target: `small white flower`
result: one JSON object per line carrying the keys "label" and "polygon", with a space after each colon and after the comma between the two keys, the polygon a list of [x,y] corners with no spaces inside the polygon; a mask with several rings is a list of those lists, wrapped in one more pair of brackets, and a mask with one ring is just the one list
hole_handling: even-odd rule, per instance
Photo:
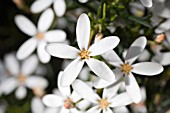
{"label": "small white flower", "polygon": [[82,81],[80,80],[75,80],[72,85],[74,90],[83,98],[86,100],[87,100],[93,103],[94,105],[93,107],[89,109],[86,113],[101,113],[99,112],[103,111],[103,113],[112,113],[114,112],[110,109],[112,108],[124,106],[128,105],[132,103],[132,101],[128,94],[126,93],[127,92],[116,95],[118,88],[117,86],[117,88],[113,88],[109,89],[105,88],[103,91],[102,98],[96,93],[91,89],[93,88],[91,88]]}
{"label": "small white flower", "polygon": [[[152,62],[145,62],[134,64],[132,64],[139,56],[141,52],[142,52],[146,45],[147,40],[146,39],[145,37],[141,37],[137,39],[136,39],[129,49],[127,53],[125,58],[125,62],[122,61],[119,57],[114,51],[110,51],[102,55],[109,63],[118,68],[116,69],[119,70],[119,71],[116,76],[119,76],[119,78],[124,77],[126,88],[126,90],[129,95],[135,103],[139,103],[141,99],[141,96],[140,89],[136,80],[132,72],[141,75],[147,75],[149,76],[156,75],[162,72],[163,71],[163,67],[160,64]],[[102,86],[103,87],[109,86],[111,84],[113,84],[113,83],[105,81],[100,79],[97,79],[94,83],[95,87],[99,87],[98,88]]]}
{"label": "small white flower", "polygon": [[144,6],[149,8],[152,7],[153,3],[152,4],[152,0],[140,0],[141,2]]}
{"label": "small white flower", "polygon": [[80,3],[87,3],[89,1],[87,0],[79,0]]}
{"label": "small white flower", "polygon": [[56,42],[60,42],[64,41],[66,37],[66,33],[64,31],[60,30],[55,30],[47,31],[52,23],[54,18],[54,15],[52,10],[50,9],[48,9],[42,13],[38,22],[38,27],[36,28],[34,24],[28,19],[24,16],[20,15],[17,15],[15,18],[15,22],[16,24],[19,28],[22,31],[26,34],[32,37],[23,44],[21,46],[17,52],[17,58],[20,60],[22,60],[26,58],[31,54],[32,54],[35,49],[37,48],[38,57],[42,63],[48,63],[50,60],[51,56],[45,51],[45,47],[47,43]]}
{"label": "small white flower", "polygon": [[38,76],[28,76],[33,73],[36,68],[38,64],[38,60],[36,56],[34,55],[31,56],[22,63],[21,67],[19,66],[19,62],[18,62],[13,54],[9,54],[5,56],[5,63],[7,68],[9,72],[9,73],[13,76],[8,78],[3,81],[2,82],[0,88],[4,94],[10,94],[13,90],[17,88],[15,94],[18,99],[22,99],[26,96],[27,92],[26,87],[30,88],[31,89],[35,87],[36,86],[42,87],[46,87],[48,84],[46,80],[46,79],[43,78]]}
{"label": "small white flower", "polygon": [[31,6],[31,8],[30,8],[33,13],[39,13],[51,6],[53,3],[53,7],[55,12],[58,17],[59,17],[63,16],[66,10],[66,5],[65,0],[36,0]]}
{"label": "small white flower", "polygon": [[[66,87],[62,87],[60,84],[61,80],[61,76],[63,76],[63,72],[60,72],[58,76],[58,87],[59,91],[55,91],[58,93],[54,94],[49,94],[44,96],[42,100],[45,105],[49,107],[58,107],[62,109],[58,112],[61,113],[80,113],[82,112],[77,109],[78,107],[80,110],[84,108],[85,106],[85,109],[88,105],[89,107],[89,102],[86,102],[85,105],[81,103],[80,105],[81,99],[81,98],[74,90],[71,94],[71,90],[70,86]],[[84,106],[81,106],[82,105]]]}
{"label": "small white flower", "polygon": [[61,79],[61,85],[64,86],[68,86],[76,79],[84,64],[86,62],[87,64],[94,73],[98,76],[108,81],[114,81],[115,79],[114,73],[110,70],[110,69],[105,63],[90,57],[100,55],[110,50],[111,50],[117,46],[119,42],[119,38],[115,36],[113,36],[107,37],[95,43],[89,47],[88,48],[90,37],[90,21],[87,15],[86,14],[82,14],[79,18],[77,24],[76,30],[78,46],[79,46],[80,50],[74,47],[62,44],[55,43],[51,44],[48,44],[46,47],[47,52],[51,55],[56,57],[68,59],[76,59],[70,63],[66,68],[63,73],[63,75]]}

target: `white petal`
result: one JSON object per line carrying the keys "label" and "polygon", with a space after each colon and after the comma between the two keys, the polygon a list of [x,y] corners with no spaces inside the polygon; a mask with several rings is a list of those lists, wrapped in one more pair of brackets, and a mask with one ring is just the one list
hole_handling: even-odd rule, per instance
{"label": "white petal", "polygon": [[72,84],[75,79],[76,79],[82,68],[84,64],[84,60],[82,61],[81,62],[80,58],[78,58],[76,59],[69,64],[64,71],[62,76],[61,79],[61,86],[68,86]]}
{"label": "white petal", "polygon": [[70,96],[71,91],[70,86],[66,87],[62,87],[61,84],[61,78],[63,74],[63,72],[59,72],[58,79],[58,88],[60,92],[62,95],[63,96],[66,98],[69,96]]}
{"label": "white petal", "polygon": [[155,33],[159,34],[165,32],[170,29],[170,19],[167,20],[161,24],[160,24],[158,28],[155,29]]}
{"label": "white petal", "polygon": [[42,100],[45,105],[49,107],[59,107],[63,105],[64,101],[62,98],[56,95],[51,94],[47,94],[49,95],[44,96]]}
{"label": "white petal", "polygon": [[129,111],[126,107],[122,106],[124,107],[118,107],[114,108],[114,113],[129,113]]}
{"label": "white petal", "polygon": [[162,53],[154,56],[152,59],[153,62],[156,62],[162,64],[160,65],[166,66],[170,65],[170,52],[165,52],[167,53]]}
{"label": "white petal", "polygon": [[113,72],[111,70],[104,62],[91,58],[87,60],[86,61],[86,62],[90,68],[96,75],[105,80],[108,81],[112,82],[115,81],[115,76]]}
{"label": "white petal", "polygon": [[3,93],[7,95],[11,93],[18,85],[18,80],[17,82],[16,78],[10,77],[12,78],[7,78],[7,79],[1,82],[0,88],[2,92]]}
{"label": "white petal", "polygon": [[77,107],[82,111],[83,110],[84,111],[88,108],[89,108],[91,104],[92,103],[86,100],[83,100],[81,101],[76,104],[76,108]]}
{"label": "white petal", "polygon": [[69,110],[71,111],[69,112],[74,113],[84,113],[80,111],[75,108],[73,108]]}
{"label": "white petal", "polygon": [[52,4],[53,0],[36,0],[31,6],[31,8],[30,8],[33,13],[38,13],[46,9]]}
{"label": "white petal", "polygon": [[91,108],[85,113],[101,113],[102,109],[99,109],[99,106],[95,106]]}
{"label": "white petal", "polygon": [[38,28],[39,32],[44,32],[48,30],[52,23],[54,18],[54,14],[52,10],[53,9],[47,9],[47,10],[43,12],[39,19],[38,24]]}
{"label": "white petal", "polygon": [[163,66],[157,63],[151,62],[141,62],[143,63],[138,63],[131,66],[133,67],[132,72],[143,75],[155,75],[160,74],[163,70]]}
{"label": "white petal", "polygon": [[148,8],[152,7],[153,3],[152,4],[152,0],[140,0],[141,2],[145,7],[150,7]]}
{"label": "white petal", "polygon": [[65,41],[66,37],[66,33],[62,30],[52,30],[45,33],[45,38],[47,42],[61,42]]}
{"label": "white petal", "polygon": [[80,80],[75,80],[72,85],[73,89],[83,98],[86,100],[87,100],[93,103],[98,103],[97,99],[98,100],[100,100],[100,97],[91,89],[93,88],[91,88],[86,84],[82,81]]}
{"label": "white petal", "polygon": [[29,76],[28,78],[27,76],[26,82],[26,86],[31,89],[32,89],[36,87],[43,89],[45,89],[48,85],[48,81],[44,78],[40,76]]}
{"label": "white petal", "polygon": [[31,102],[31,111],[34,113],[43,113],[45,107],[44,106],[40,98],[36,97],[34,97]]}
{"label": "white petal", "polygon": [[54,5],[54,10],[57,16],[59,17],[63,16],[66,10],[66,5],[65,0],[55,0]]}
{"label": "white petal", "polygon": [[[167,38],[168,46],[166,47],[170,47],[169,43],[170,45],[170,31],[169,29],[166,33],[165,31],[166,40]],[[166,42],[166,41],[165,40],[165,42]]]}
{"label": "white petal", "polygon": [[[46,108],[43,113],[59,113],[60,109],[58,108]],[[40,113],[39,111],[38,113]]]}
{"label": "white petal", "polygon": [[17,26],[18,26],[21,31],[30,36],[31,36],[35,35],[37,31],[35,26],[29,19],[24,16],[20,15],[16,15],[18,16],[15,16],[15,22]]}
{"label": "white petal", "polygon": [[38,66],[38,59],[36,55],[31,55],[30,57],[23,61],[23,63],[21,69],[21,73],[25,75],[29,75],[33,73],[36,69]]}
{"label": "white petal", "polygon": [[75,91],[73,91],[70,97],[73,101],[74,102],[78,102],[81,98],[81,96]]}
{"label": "white petal", "polygon": [[141,62],[148,61],[149,60],[151,55],[150,55],[149,51],[145,49],[140,55],[138,58],[138,61],[143,61]]}
{"label": "white petal", "polygon": [[89,79],[90,75],[90,71],[89,67],[86,66],[85,68],[84,66],[79,75],[79,79],[84,80],[82,81],[87,81]]}
{"label": "white petal", "polygon": [[109,108],[105,109],[103,109],[103,113],[113,113],[113,111]]}
{"label": "white petal", "polygon": [[120,58],[116,53],[114,50],[111,50],[107,52],[102,55],[103,58],[108,62],[114,66],[115,66],[119,67],[122,63],[123,64],[122,60]]}
{"label": "white petal", "polygon": [[50,61],[51,57],[49,53],[47,53],[46,49],[45,51],[46,44],[47,46],[46,42],[42,41],[40,42],[39,42],[37,50],[38,56],[41,62],[44,63],[48,63]]}
{"label": "white petal", "polygon": [[133,102],[138,103],[140,102],[142,97],[141,98],[141,94],[140,89],[136,80],[134,76],[132,76],[134,75],[130,73],[129,75],[125,75],[125,78],[126,90],[128,94],[132,100]]}
{"label": "white petal", "polygon": [[21,87],[18,87],[15,93],[15,95],[17,99],[21,99],[25,98],[27,93],[27,89],[23,86],[19,86]]}
{"label": "white petal", "polygon": [[128,105],[132,103],[133,103],[133,102],[129,96],[127,92],[119,94],[116,96],[111,100],[110,99],[111,102],[110,107],[119,107]]}
{"label": "white petal", "polygon": [[7,56],[6,54],[4,58],[5,62],[5,66],[6,68],[9,72],[11,74],[14,76],[17,76],[19,73],[20,69],[18,68],[20,68],[19,64],[19,60],[18,62],[14,54],[7,54]]}
{"label": "white petal", "polygon": [[32,54],[35,49],[36,49],[37,45],[37,39],[35,39],[34,37],[27,40],[27,41],[22,44],[17,52],[17,58],[20,60],[22,60],[26,58],[31,54]]}
{"label": "white petal", "polygon": [[59,113],[70,113],[70,110],[65,108],[66,107],[62,107]]}
{"label": "white petal", "polygon": [[137,59],[140,54],[144,49],[146,45],[147,42],[146,37],[142,36],[140,37],[134,41],[130,48],[129,49],[125,58],[126,62],[129,62],[127,63],[131,64]]}
{"label": "white petal", "polygon": [[90,22],[89,17],[85,14],[81,14],[77,22],[76,32],[78,45],[80,49],[84,49],[83,48],[87,50],[89,42],[90,36]]}
{"label": "white petal", "polygon": [[50,55],[61,58],[69,59],[73,59],[77,58],[80,51],[77,49],[71,46],[63,44],[55,43],[51,44],[47,44],[46,49],[46,50]]}
{"label": "white petal", "polygon": [[117,46],[120,40],[118,37],[114,36],[109,36],[111,37],[106,37],[103,39],[99,41],[98,41],[92,45],[90,47],[88,51],[92,52],[90,54],[90,56],[102,55],[100,54],[102,54],[110,50],[111,50]]}

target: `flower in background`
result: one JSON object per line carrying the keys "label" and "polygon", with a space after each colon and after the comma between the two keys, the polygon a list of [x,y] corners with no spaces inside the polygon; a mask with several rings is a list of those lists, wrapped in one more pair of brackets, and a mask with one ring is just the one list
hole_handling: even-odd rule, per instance
{"label": "flower in background", "polygon": [[36,86],[41,86],[41,88],[44,84],[46,86],[48,84],[45,79],[39,76],[30,76],[30,74],[32,74],[34,72],[38,65],[38,60],[36,56],[37,55],[33,55],[28,58],[27,59],[23,61],[22,65],[20,67],[19,63],[15,57],[15,55],[11,53],[12,54],[7,54],[4,59],[5,59],[5,64],[7,69],[12,76],[10,77],[9,77],[2,82],[0,88],[3,94],[7,95],[9,94],[16,89],[16,90],[15,94],[18,99],[22,99],[26,96],[27,92],[26,86],[27,87],[31,89],[35,87]]}
{"label": "flower in background", "polygon": [[[22,60],[26,58],[33,53],[36,48],[37,48],[38,57],[42,63],[47,63],[50,61],[51,57],[45,50],[45,47],[47,43],[58,42],[63,42],[66,38],[66,34],[64,31],[60,30],[53,30],[47,31],[50,27],[53,21],[54,17],[53,11],[51,9],[47,9],[47,10],[43,12],[39,19],[38,23],[38,27],[36,28],[32,22],[24,16],[20,15],[17,15],[15,18],[15,22],[16,24],[19,28],[22,31],[26,34],[32,37],[23,44],[21,46],[17,52],[17,58],[20,60]],[[40,0],[39,0],[37,1],[42,1]]]}
{"label": "flower in background", "polygon": [[61,76],[63,76],[63,72],[60,72],[58,76],[58,89],[57,94],[49,94],[44,96],[42,100],[43,100],[43,102],[46,106],[51,107],[61,108],[62,109],[58,112],[61,113],[80,113],[82,112],[77,109],[83,110],[82,109],[87,107],[88,105],[89,107],[89,102],[85,102],[85,104],[81,104],[83,103],[81,102],[85,100],[81,100],[81,98],[74,90],[71,94],[71,90],[70,86],[66,87],[62,87],[60,84],[61,80]]}
{"label": "flower in background", "polygon": [[58,17],[60,17],[64,15],[66,10],[66,5],[65,0],[36,0],[31,6],[31,8],[30,8],[33,13],[39,13],[45,10],[53,4],[53,7],[55,12]]}
{"label": "flower in background", "polygon": [[81,3],[87,3],[89,1],[87,0],[77,0]]}
{"label": "flower in background", "polygon": [[82,81],[80,80],[75,80],[72,85],[74,90],[83,98],[86,100],[87,100],[93,103],[94,105],[93,107],[86,111],[86,113],[101,113],[99,112],[103,111],[103,113],[113,113],[111,109],[112,108],[114,108],[128,105],[132,103],[132,100],[131,99],[127,93],[127,92],[119,94],[117,94],[117,91],[119,87],[113,88],[105,88],[103,91],[102,98],[96,93],[91,89],[93,88],[91,88]]}
{"label": "flower in background", "polygon": [[[119,70],[119,73],[117,73],[117,77],[118,75],[121,79],[123,77],[125,81],[126,89],[126,90],[128,94],[135,103],[139,103],[141,100],[141,94],[140,89],[136,80],[132,72],[141,75],[146,75],[150,76],[159,74],[163,71],[163,67],[160,64],[152,62],[143,62],[135,64],[131,64],[139,57],[140,53],[144,50],[147,41],[146,38],[142,36],[135,40],[127,52],[124,63],[114,51],[110,51],[102,55],[106,60],[109,63],[114,66]],[[109,83],[107,81],[101,80],[100,78],[96,80],[94,84],[97,85],[106,86],[104,87],[109,86]],[[110,84],[114,84],[112,83],[110,82]]]}
{"label": "flower in background", "polygon": [[111,82],[115,80],[115,78],[114,74],[111,70],[105,63],[90,57],[100,55],[110,50],[111,50],[117,46],[119,42],[119,38],[115,36],[110,36],[103,39],[95,43],[89,47],[88,48],[90,41],[90,21],[87,15],[86,14],[82,14],[79,18],[78,20],[76,29],[78,46],[79,46],[80,50],[77,49],[77,48],[67,45],[55,43],[51,44],[48,44],[46,47],[47,52],[51,55],[56,57],[68,59],[76,59],[70,63],[66,68],[63,73],[63,75],[61,79],[61,85],[64,86],[68,86],[76,79],[86,61],[87,64],[94,73],[101,78]]}
{"label": "flower in background", "polygon": [[144,6],[149,8],[152,7],[153,3],[152,4],[152,0],[140,0],[141,2]]}

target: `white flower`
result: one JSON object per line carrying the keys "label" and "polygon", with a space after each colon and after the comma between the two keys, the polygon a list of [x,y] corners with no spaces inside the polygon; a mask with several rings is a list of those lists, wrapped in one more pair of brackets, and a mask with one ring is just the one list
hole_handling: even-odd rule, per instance
{"label": "white flower", "polygon": [[111,108],[124,106],[128,105],[132,103],[132,101],[128,94],[126,93],[127,92],[116,95],[118,88],[118,87],[113,88],[109,89],[105,88],[103,91],[102,98],[96,93],[91,89],[93,88],[91,88],[82,81],[80,80],[75,80],[72,85],[74,90],[83,98],[86,100],[87,100],[93,103],[94,105],[93,107],[89,109],[86,113],[101,113],[99,112],[103,111],[103,113],[113,113],[111,109]]}
{"label": "white flower", "polygon": [[17,15],[15,18],[15,22],[16,24],[19,28],[22,31],[26,34],[32,37],[23,44],[22,44],[17,53],[17,58],[20,60],[22,60],[26,58],[31,54],[32,54],[35,49],[37,48],[38,57],[42,63],[48,63],[50,60],[51,56],[45,51],[45,47],[48,42],[60,42],[64,41],[66,37],[66,33],[64,31],[60,30],[55,30],[47,31],[52,23],[53,21],[54,15],[52,10],[51,9],[47,9],[46,11],[42,13],[38,22],[38,27],[36,28],[34,24],[28,19],[24,16],[20,15]]}
{"label": "white flower", "polygon": [[[114,51],[110,51],[102,55],[108,62],[114,66],[116,66],[119,71],[116,76],[119,76],[119,78],[124,77],[125,82],[126,86],[126,90],[129,95],[135,103],[136,103],[140,102],[141,98],[141,96],[140,89],[136,80],[132,72],[141,75],[147,75],[149,76],[156,75],[162,72],[163,71],[163,67],[160,64],[152,62],[145,62],[134,64],[132,64],[139,56],[141,52],[142,52],[146,45],[147,40],[146,39],[146,38],[142,36],[134,41],[134,42],[129,49],[127,53],[125,58],[125,62],[122,61],[119,57]],[[97,79],[94,83],[95,87],[99,87],[98,88],[102,86],[103,87],[109,86],[109,82],[99,79]],[[110,84],[112,84],[111,81]]]}
{"label": "white flower", "polygon": [[27,93],[26,87],[30,88],[31,89],[35,87],[36,86],[42,87],[46,87],[48,84],[46,80],[46,79],[43,78],[38,76],[28,76],[33,73],[36,68],[38,64],[38,60],[36,56],[34,55],[31,56],[22,63],[21,67],[19,66],[19,62],[18,62],[13,54],[9,54],[5,56],[5,63],[8,70],[12,76],[4,80],[1,84],[0,88],[4,94],[10,94],[13,90],[17,88],[15,94],[18,99],[21,99],[25,97]]}
{"label": "white flower", "polygon": [[53,3],[53,7],[55,12],[58,17],[59,17],[63,16],[66,10],[66,5],[65,0],[36,0],[31,6],[31,8],[30,8],[33,13],[39,13],[51,6]]}
{"label": "white flower", "polygon": [[144,6],[149,8],[152,7],[153,3],[152,4],[152,0],[140,0],[141,2]]}
{"label": "white flower", "polygon": [[87,3],[89,1],[87,0],[79,0],[80,3]]}
{"label": "white flower", "polygon": [[82,68],[85,62],[87,63],[87,64],[94,73],[98,76],[108,81],[114,81],[115,79],[114,73],[110,70],[110,69],[105,63],[90,57],[100,55],[110,50],[111,50],[117,46],[119,42],[119,38],[115,36],[113,36],[107,37],[95,43],[89,47],[88,48],[90,37],[90,21],[87,15],[86,14],[82,14],[79,18],[77,24],[76,30],[78,46],[79,46],[80,50],[77,49],[77,48],[62,44],[55,43],[51,44],[48,44],[46,47],[47,52],[53,56],[61,58],[70,59],[76,59],[70,63],[66,68],[63,73],[63,75],[61,79],[61,85],[64,86],[68,86],[75,80]]}
{"label": "white flower", "polygon": [[[44,104],[49,107],[58,107],[60,108],[61,106],[61,109],[59,113],[80,113],[82,112],[78,110],[77,107],[80,109],[84,109],[83,108],[88,106],[89,105],[88,101],[85,105],[81,103],[82,104],[78,104],[81,102],[81,98],[74,90],[71,94],[71,90],[70,86],[66,87],[62,87],[60,84],[61,80],[61,77],[63,73],[64,72],[60,72],[58,76],[58,87],[59,91],[57,91],[57,94],[49,94],[44,96],[43,99],[42,98]],[[82,105],[84,106],[81,106]]]}

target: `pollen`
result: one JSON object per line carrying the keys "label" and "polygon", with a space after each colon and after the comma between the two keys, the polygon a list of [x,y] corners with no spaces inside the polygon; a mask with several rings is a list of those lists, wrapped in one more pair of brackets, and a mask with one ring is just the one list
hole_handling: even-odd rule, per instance
{"label": "pollen", "polygon": [[100,108],[103,109],[107,109],[109,107],[109,103],[107,99],[108,98],[105,98],[98,101],[98,103]]}
{"label": "pollen", "polygon": [[44,33],[43,32],[39,32],[36,34],[36,38],[39,40],[43,40],[44,38]]}
{"label": "pollen", "polygon": [[18,77],[18,80],[20,84],[24,84],[26,80],[26,76],[21,73]]}
{"label": "pollen", "polygon": [[90,55],[90,52],[84,49],[82,49],[82,50],[79,54],[79,55],[81,58],[82,59],[89,59],[90,58],[89,53]]}
{"label": "pollen", "polygon": [[69,98],[67,98],[64,102],[64,106],[66,109],[70,109],[75,107],[75,105],[73,101]]}
{"label": "pollen", "polygon": [[122,72],[123,72],[128,75],[129,73],[133,68],[132,66],[127,63],[126,63],[122,65],[121,64],[121,68]]}

